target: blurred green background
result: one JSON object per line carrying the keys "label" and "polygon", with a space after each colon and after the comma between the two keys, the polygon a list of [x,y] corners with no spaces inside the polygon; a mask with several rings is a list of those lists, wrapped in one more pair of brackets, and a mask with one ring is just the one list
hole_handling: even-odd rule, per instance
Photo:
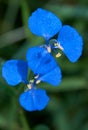
{"label": "blurred green background", "polygon": [[[88,44],[88,0],[0,0],[0,130],[88,130]],[[46,88],[47,92],[51,99],[47,107],[43,111],[29,112],[22,109],[18,101],[19,96],[25,89],[25,85],[21,84],[15,87],[14,88],[8,85],[2,77],[1,73],[1,69],[3,64],[6,60],[14,58],[15,59],[25,59],[26,52],[28,48],[39,44],[44,43],[43,38],[39,37],[33,35],[28,28],[27,21],[32,12],[39,7],[41,7],[50,11],[56,14],[62,20],[63,24],[68,24],[76,28],[83,38],[84,42],[83,54],[79,60],[74,64],[69,62],[67,58],[63,55],[62,57],[58,59],[58,62],[63,74],[62,83],[57,87],[53,87],[45,83],[40,83],[39,87]]]}

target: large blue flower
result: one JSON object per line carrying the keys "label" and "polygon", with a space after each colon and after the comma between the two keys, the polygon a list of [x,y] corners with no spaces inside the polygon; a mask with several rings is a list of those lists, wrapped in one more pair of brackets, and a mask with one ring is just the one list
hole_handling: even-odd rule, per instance
{"label": "large blue flower", "polygon": [[[27,85],[29,89],[25,92],[21,94],[19,99],[21,106],[22,106],[27,110],[31,111],[38,110],[42,110],[47,104],[49,100],[49,98],[46,93],[45,90],[40,89],[36,89],[36,84],[41,81],[43,81],[55,86],[59,85],[59,84],[61,81],[61,73],[60,69],[56,63],[54,59],[50,54],[45,47],[41,46],[37,46],[39,47],[33,47],[29,49],[28,48],[26,59],[27,57],[27,62],[22,60],[14,60],[14,59],[6,61],[3,66],[2,69],[2,75],[9,85],[15,86],[16,85],[22,82],[26,84]],[[28,82],[28,66],[34,73],[35,78],[33,83],[31,85],[29,80]]]}
{"label": "large blue flower", "polygon": [[[41,36],[47,40],[48,40],[48,44],[50,39],[51,38],[57,33],[58,33],[58,37],[57,40],[58,44],[57,44],[57,48],[61,49],[71,62],[76,62],[78,60],[82,53],[83,43],[83,42],[82,38],[75,29],[67,25],[63,26],[62,25],[62,24],[59,18],[57,17],[52,13],[43,9],[40,8],[38,9],[34,12],[32,14],[29,18],[28,21],[28,26],[32,33],[36,35]],[[54,50],[56,47],[56,46],[53,48]]]}
{"label": "large blue flower", "polygon": [[[31,31],[36,35],[41,36],[45,39],[47,44],[45,45],[34,47],[28,49],[26,57],[27,58],[27,62],[22,60],[10,60],[4,63],[2,70],[2,75],[7,82],[9,84],[13,86],[14,86],[22,82],[26,84],[28,88],[27,91],[26,91],[20,95],[19,101],[22,107],[28,111],[41,110],[46,106],[49,100],[49,98],[46,93],[45,90],[36,88],[36,84],[42,81],[45,82],[46,82],[54,86],[58,86],[60,84],[61,80],[61,73],[60,69],[52,56],[49,52],[53,51],[54,49],[56,53],[56,48],[58,48],[64,52],[64,53],[71,62],[76,62],[80,56],[81,56],[82,52],[83,43],[82,38],[75,29],[67,25],[63,26],[59,18],[58,18],[52,13],[43,9],[40,8],[36,10],[28,20],[28,25]],[[30,82],[28,79],[28,67],[32,70],[34,74],[34,78],[33,82]],[[58,38],[54,40],[50,39],[57,33],[58,33]],[[58,57],[62,54],[58,53],[57,57]],[[54,41],[52,42],[49,41]]]}

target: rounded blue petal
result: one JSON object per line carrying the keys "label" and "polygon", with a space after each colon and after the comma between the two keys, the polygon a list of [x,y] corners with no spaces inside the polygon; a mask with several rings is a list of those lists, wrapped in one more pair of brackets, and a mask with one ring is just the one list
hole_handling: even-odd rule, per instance
{"label": "rounded blue petal", "polygon": [[59,85],[59,84],[61,80],[61,73],[60,69],[57,64],[55,60],[52,56],[47,50],[46,48],[37,46],[38,47],[33,47],[28,50],[27,55],[27,59],[29,68],[33,71],[35,75],[39,75],[38,79],[36,80],[40,80],[46,82],[55,86]]}
{"label": "rounded blue petal", "polygon": [[51,71],[48,73],[47,73],[39,78],[38,80],[40,80],[48,83],[54,86],[58,86],[61,82],[61,80],[62,76],[60,68],[58,66],[56,67]]}
{"label": "rounded blue petal", "polygon": [[41,89],[32,89],[30,90],[29,90],[21,94],[19,98],[19,101],[21,105],[25,110],[30,111],[34,111],[39,110],[39,111],[45,108],[49,101],[49,97],[47,95],[45,90]]}
{"label": "rounded blue petal", "polygon": [[31,16],[29,17],[28,22],[28,26],[33,34],[44,37],[46,40],[50,39],[52,37],[57,33],[58,33],[62,26],[62,24],[59,18],[58,18],[52,13],[43,9],[39,8],[34,12],[33,12]]}
{"label": "rounded blue petal", "polygon": [[67,25],[63,26],[59,33],[58,40],[58,41],[63,48],[63,51],[68,58],[71,62],[76,62],[81,55],[82,54],[83,42],[82,38],[75,29]]}
{"label": "rounded blue petal", "polygon": [[40,64],[41,66],[42,60],[45,60],[43,59],[47,52],[45,48],[41,47],[31,47],[33,48],[29,48],[27,52],[26,58],[27,58],[29,68],[35,73],[33,74],[38,74],[39,72],[38,68],[39,66]]}
{"label": "rounded blue petal", "polygon": [[5,62],[2,68],[2,74],[3,78],[7,81],[8,84],[14,86],[21,82],[27,83],[28,82],[27,79],[28,71],[28,67],[27,62],[20,60],[9,60]]}
{"label": "rounded blue petal", "polygon": [[47,49],[43,47],[39,46],[35,47],[33,47],[29,49],[28,49],[26,57],[27,59],[29,68],[33,71],[35,75],[38,74],[44,74],[48,72],[54,68],[54,66],[55,68],[57,64],[56,63],[54,59],[50,54],[51,53],[48,53]]}

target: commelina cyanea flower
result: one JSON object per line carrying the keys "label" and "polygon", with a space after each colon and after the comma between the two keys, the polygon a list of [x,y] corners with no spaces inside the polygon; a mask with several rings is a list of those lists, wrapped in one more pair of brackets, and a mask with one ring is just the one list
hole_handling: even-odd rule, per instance
{"label": "commelina cyanea flower", "polygon": [[[39,8],[34,12],[32,14],[29,18],[28,21],[28,26],[32,33],[38,36],[40,36],[44,38],[46,44],[28,49],[26,57],[27,61],[28,62],[21,60],[9,60],[3,65],[2,72],[2,76],[4,77],[8,84],[14,86],[22,82],[26,84],[28,88],[27,90],[20,95],[19,100],[20,103],[23,108],[29,111],[41,110],[45,108],[49,100],[49,98],[46,93],[46,91],[42,89],[36,88],[36,84],[42,81],[50,84],[54,86],[58,86],[60,84],[61,80],[61,72],[59,66],[58,66],[50,52],[53,51],[55,51],[57,48],[61,50],[67,57],[71,62],[75,62],[78,60],[82,53],[82,49],[83,43],[82,38],[74,28],[68,25],[66,25],[62,26],[61,20],[56,16],[52,13],[43,9]],[[34,74],[34,78],[33,82],[32,82],[28,80],[28,67],[32,70]],[[51,39],[55,34],[59,34],[58,35],[57,39]],[[62,54],[58,53],[57,52],[56,57],[58,57]]]}
{"label": "commelina cyanea flower", "polygon": [[[45,90],[36,88],[36,84],[42,81],[46,82],[54,86],[58,86],[61,81],[61,73],[60,69],[54,59],[50,53],[48,53],[47,49],[45,47],[41,46],[36,46],[38,47],[33,47],[29,49],[28,49],[26,57],[27,59],[27,61],[19,60],[14,60],[14,59],[6,61],[3,66],[2,71],[2,75],[9,85],[15,86],[16,85],[22,82],[26,84],[28,88],[25,92],[20,95],[19,100],[20,103],[23,108],[29,111],[42,110],[47,104],[49,100],[49,98],[46,93]],[[32,82],[28,80],[28,66],[34,73],[34,81]]]}
{"label": "commelina cyanea flower", "polygon": [[34,12],[32,14],[30,18],[29,16],[28,22],[28,26],[32,33],[38,36],[39,36],[43,37],[46,41],[47,46],[49,46],[49,42],[52,37],[56,34],[58,34],[58,36],[56,40],[54,45],[50,48],[53,49],[58,48],[62,50],[63,52],[71,62],[76,62],[81,55],[82,53],[83,42],[82,38],[76,30],[72,27],[68,25],[66,25],[62,26],[61,20],[52,13],[43,9],[40,8],[38,9]]}

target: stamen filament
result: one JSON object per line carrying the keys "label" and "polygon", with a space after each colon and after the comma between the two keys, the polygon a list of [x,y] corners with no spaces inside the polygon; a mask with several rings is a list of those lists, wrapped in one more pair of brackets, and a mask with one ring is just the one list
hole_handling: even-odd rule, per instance
{"label": "stamen filament", "polygon": [[64,48],[59,44],[61,43],[55,43],[54,45],[60,49],[60,50],[64,50]]}
{"label": "stamen filament", "polygon": [[37,79],[39,76],[40,75],[37,75],[33,78]]}
{"label": "stamen filament", "polygon": [[47,50],[50,54],[51,52],[51,47],[49,46],[48,45]]}

